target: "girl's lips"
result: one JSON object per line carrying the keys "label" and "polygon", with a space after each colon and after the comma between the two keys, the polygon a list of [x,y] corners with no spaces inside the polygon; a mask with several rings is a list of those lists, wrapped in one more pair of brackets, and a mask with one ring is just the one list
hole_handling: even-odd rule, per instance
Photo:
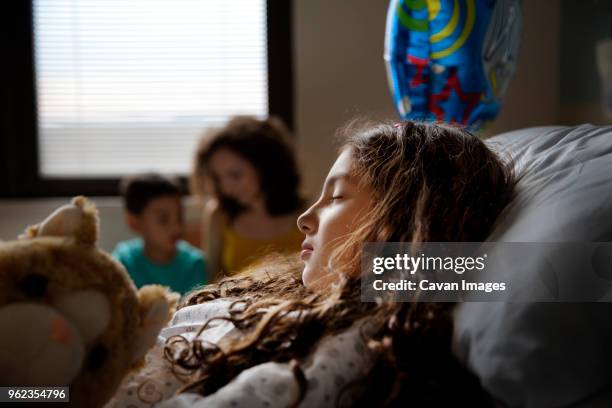
{"label": "girl's lips", "polygon": [[304,241],[301,246],[302,250],[313,250],[313,246],[305,241]]}
{"label": "girl's lips", "polygon": [[303,249],[300,254],[300,258],[304,261],[305,261],[310,257],[312,253],[312,249]]}
{"label": "girl's lips", "polygon": [[313,246],[305,240],[302,244],[301,246],[302,250],[300,254],[300,258],[304,261],[306,261],[311,255],[313,250]]}

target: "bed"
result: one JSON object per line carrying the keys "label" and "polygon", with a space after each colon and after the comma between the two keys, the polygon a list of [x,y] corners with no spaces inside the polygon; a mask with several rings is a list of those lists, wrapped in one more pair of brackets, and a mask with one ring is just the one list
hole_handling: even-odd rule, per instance
{"label": "bed", "polygon": [[[612,407],[612,302],[513,302],[511,298],[509,302],[487,303],[463,303],[456,308],[454,343],[456,353],[479,377],[483,385],[503,407]],[[485,142],[505,157],[512,156],[519,180],[514,199],[501,215],[488,241],[509,242],[612,242],[612,126],[605,127],[586,124],[574,127],[537,127],[505,133],[489,139]],[[578,285],[585,272],[583,267],[575,267],[569,279]],[[529,265],[537,269],[538,263]]]}

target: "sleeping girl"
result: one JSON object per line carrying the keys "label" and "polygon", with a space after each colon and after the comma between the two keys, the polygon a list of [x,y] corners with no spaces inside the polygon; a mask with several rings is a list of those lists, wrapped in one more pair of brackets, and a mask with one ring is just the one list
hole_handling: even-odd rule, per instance
{"label": "sleeping girl", "polygon": [[263,407],[300,407],[401,405],[418,406],[487,406],[493,403],[476,378],[454,356],[451,349],[453,326],[452,303],[361,302],[360,290],[360,251],[364,242],[421,242],[485,241],[499,213],[511,199],[515,178],[508,164],[499,159],[481,140],[456,127],[407,121],[395,124],[372,124],[344,129],[341,152],[328,174],[319,199],[298,218],[298,226],[305,236],[299,260],[291,257],[272,257],[254,269],[191,293],[159,339],[158,345],[148,354],[145,368],[125,380],[111,406],[201,407],[234,406]]}

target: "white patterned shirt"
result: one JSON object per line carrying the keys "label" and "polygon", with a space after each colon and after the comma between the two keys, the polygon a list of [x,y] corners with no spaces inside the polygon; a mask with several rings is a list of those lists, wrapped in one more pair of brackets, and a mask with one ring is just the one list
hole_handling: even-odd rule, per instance
{"label": "white patterned shirt", "polygon": [[[214,393],[207,396],[191,393],[175,394],[184,383],[172,370],[171,364],[164,358],[163,351],[167,338],[178,334],[189,340],[193,339],[204,323],[212,317],[228,315],[228,309],[233,300],[219,299],[203,304],[185,307],[177,311],[169,325],[161,331],[157,344],[146,354],[144,367],[125,378],[112,400],[107,404],[106,408],[125,407],[133,408],[154,407],[158,408],[183,407],[286,407],[295,401],[299,393],[299,386],[288,363],[269,362],[257,365],[245,370],[229,383]],[[344,392],[345,386],[362,378],[372,365],[372,354],[368,352],[361,331],[362,324],[354,324],[351,328],[340,334],[323,338],[313,353],[299,363],[307,381],[307,390],[300,407],[335,407],[339,404],[350,406],[353,395],[349,389]],[[235,329],[232,323],[225,321],[217,321],[199,335],[199,339],[217,343]]]}

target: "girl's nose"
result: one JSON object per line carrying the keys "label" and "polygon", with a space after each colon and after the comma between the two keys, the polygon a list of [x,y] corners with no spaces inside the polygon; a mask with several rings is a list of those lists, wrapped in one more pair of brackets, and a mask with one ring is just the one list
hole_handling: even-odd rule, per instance
{"label": "girl's nose", "polygon": [[298,217],[297,221],[297,225],[301,232],[305,234],[313,234],[316,230],[316,216],[314,210],[313,212],[313,207],[311,207]]}

